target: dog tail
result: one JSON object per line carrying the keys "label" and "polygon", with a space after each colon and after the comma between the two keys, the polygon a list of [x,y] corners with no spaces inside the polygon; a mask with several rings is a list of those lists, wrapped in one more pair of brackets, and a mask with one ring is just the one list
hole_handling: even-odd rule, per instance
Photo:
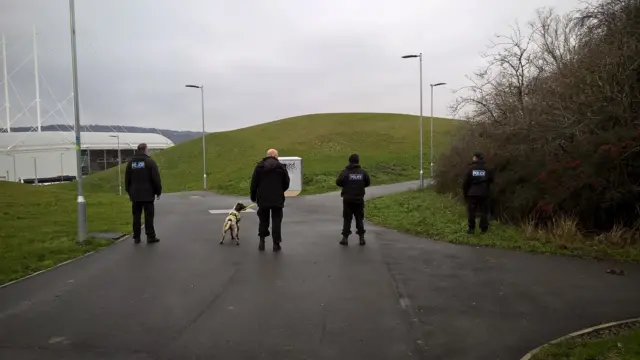
{"label": "dog tail", "polygon": [[232,220],[227,220],[226,222],[225,220],[224,228],[223,226],[225,233],[228,230],[232,222],[230,221]]}

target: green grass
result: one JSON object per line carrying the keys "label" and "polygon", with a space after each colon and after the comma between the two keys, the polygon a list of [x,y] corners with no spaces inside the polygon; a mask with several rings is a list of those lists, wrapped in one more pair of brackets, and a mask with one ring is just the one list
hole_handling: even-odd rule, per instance
{"label": "green grass", "polygon": [[640,247],[636,246],[632,247],[620,248],[602,243],[579,241],[569,243],[565,242],[560,242],[540,234],[528,235],[522,227],[518,227],[491,220],[489,233],[483,234],[478,231],[475,235],[466,234],[467,225],[465,208],[463,204],[449,195],[438,194],[430,186],[422,190],[417,190],[380,197],[367,202],[366,216],[368,220],[385,227],[392,228],[407,233],[447,242],[470,245],[494,247],[531,252],[566,255],[589,258],[640,262]]}
{"label": "green grass", "polygon": [[[8,182],[0,182],[0,191],[3,205],[0,213],[0,285],[5,283],[47,268],[110,244],[110,240],[89,239],[83,247],[76,244],[77,225],[75,188],[69,189],[50,186],[37,186]],[[109,194],[99,194],[90,193],[86,194],[88,224],[90,232],[107,231],[129,232],[130,227],[130,204],[127,198]]]}
{"label": "green grass", "polygon": [[[224,194],[248,195],[250,179],[255,163],[262,158],[270,147],[278,148],[281,156],[299,156],[303,158],[303,194],[312,194],[336,190],[335,176],[346,164],[349,155],[354,152],[359,153],[364,167],[370,171],[373,183],[379,185],[418,178],[419,121],[415,115],[350,113],[346,114],[317,114],[285,119],[237,130],[206,135],[209,189]],[[29,185],[0,182],[0,191],[3,195],[0,235],[0,284],[52,266],[107,245],[110,241],[91,239],[83,247],[76,245],[76,183],[68,183],[38,187]],[[118,172],[116,167],[84,178],[84,188],[87,201],[89,232],[129,232],[131,218],[127,196],[118,197]],[[165,193],[200,189],[202,184],[201,139],[195,139],[152,155],[159,165]],[[450,139],[460,122],[453,120],[435,118],[434,123],[434,146],[437,152],[448,148]],[[428,129],[425,133],[425,159],[429,158]]]}
{"label": "green grass", "polygon": [[617,327],[612,328],[561,341],[557,343],[545,346],[540,352],[533,356],[532,360],[635,360],[640,359],[640,324],[636,324]]}
{"label": "green grass", "polygon": [[[250,179],[255,163],[264,156],[268,148],[273,147],[279,150],[280,156],[298,156],[303,158],[303,194],[314,194],[336,190],[335,177],[346,164],[349,155],[354,152],[360,155],[362,164],[371,174],[373,183],[377,185],[417,179],[419,171],[419,118],[411,115],[368,113],[349,113],[345,114],[316,114],[290,118],[237,130],[210,134],[206,136],[208,183],[209,189],[222,194],[248,195]],[[152,155],[159,165],[165,192],[173,192],[202,189],[202,139],[195,139]],[[118,193],[117,167],[106,171],[89,176],[85,182],[88,192]],[[451,135],[461,123],[455,120],[435,118],[434,123],[434,146],[436,153],[449,148]],[[425,164],[428,172],[429,146],[429,126],[425,126],[424,138]],[[429,118],[424,118],[425,124],[429,124]]]}

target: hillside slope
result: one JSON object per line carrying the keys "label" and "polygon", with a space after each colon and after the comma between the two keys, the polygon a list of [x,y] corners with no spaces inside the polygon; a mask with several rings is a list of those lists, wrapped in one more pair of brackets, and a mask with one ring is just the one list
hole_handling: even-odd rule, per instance
{"label": "hillside slope", "polygon": [[[303,194],[319,193],[336,190],[335,177],[346,164],[349,155],[354,152],[360,154],[362,166],[370,172],[373,184],[382,184],[417,179],[419,172],[419,122],[417,116],[397,114],[371,113],[338,113],[334,114],[317,114],[294,117],[241,129],[210,134],[206,136],[208,188],[219,193],[247,195],[253,167],[264,155],[269,146],[277,148],[281,156],[298,156],[303,158]],[[164,191],[171,192],[202,189],[202,144],[200,139],[195,139],[154,154],[162,175]],[[85,181],[87,192],[117,192],[117,167],[107,171],[89,176]],[[455,120],[436,118],[434,122],[434,147],[437,156],[439,149],[448,149],[452,133],[462,123]],[[424,117],[424,158],[426,177],[429,169],[429,117]]]}

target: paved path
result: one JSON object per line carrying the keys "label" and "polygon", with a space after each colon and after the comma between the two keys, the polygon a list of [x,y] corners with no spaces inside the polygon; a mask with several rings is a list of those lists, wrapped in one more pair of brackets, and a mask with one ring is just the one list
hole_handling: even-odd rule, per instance
{"label": "paved path", "polygon": [[[245,214],[242,223],[242,246],[218,245],[219,230],[224,214],[210,214],[207,210],[231,207],[237,198],[197,192],[165,195],[158,205],[157,228],[163,242],[151,245],[123,241],[96,254],[0,290],[0,359],[367,359],[516,359],[542,342],[586,326],[640,315],[640,266],[624,266],[627,276],[614,276],[604,273],[612,265],[559,257],[453,245],[416,238],[368,224],[368,246],[339,247],[340,200],[336,193],[288,199],[285,210],[283,252],[273,253],[269,245],[264,253],[257,252],[257,221],[255,213]],[[416,183],[371,188],[370,197],[400,191]]]}

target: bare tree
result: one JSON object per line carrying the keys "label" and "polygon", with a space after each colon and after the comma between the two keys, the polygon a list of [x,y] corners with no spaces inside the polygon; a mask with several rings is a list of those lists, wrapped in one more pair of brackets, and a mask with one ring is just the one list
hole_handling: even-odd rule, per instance
{"label": "bare tree", "polygon": [[581,10],[559,15],[549,8],[541,8],[523,31],[516,24],[508,35],[497,35],[483,56],[486,66],[469,78],[470,85],[458,90],[459,97],[450,109],[455,114],[465,113],[471,125],[456,140],[453,150],[439,162],[444,165],[437,175],[442,190],[453,191],[459,174],[471,151],[481,148],[489,152],[493,164],[504,172],[498,185],[503,210],[514,216],[526,216],[542,197],[556,206],[554,212],[577,208],[587,226],[601,227],[599,214],[614,214],[628,223],[636,211],[628,205],[640,202],[637,187],[640,177],[640,143],[638,135],[640,104],[640,7],[639,0],[602,0]]}

